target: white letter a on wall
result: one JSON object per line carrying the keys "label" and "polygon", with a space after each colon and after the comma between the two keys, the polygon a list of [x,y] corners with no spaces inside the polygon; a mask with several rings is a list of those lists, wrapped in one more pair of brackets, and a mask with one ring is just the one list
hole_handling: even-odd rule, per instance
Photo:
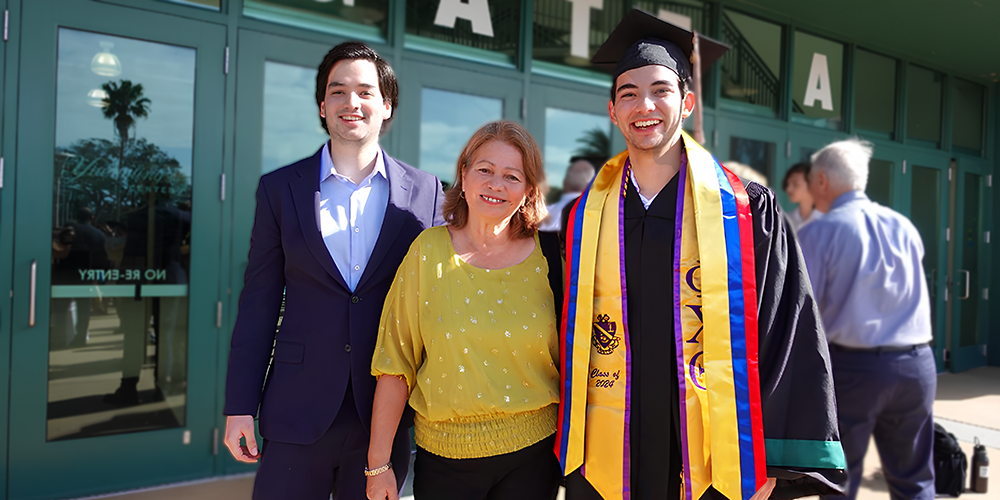
{"label": "white letter a on wall", "polygon": [[434,21],[435,25],[453,28],[457,18],[467,19],[471,22],[474,33],[490,37],[494,37],[491,17],[487,0],[468,0],[468,3],[464,3],[460,0],[441,0]]}
{"label": "white letter a on wall", "polygon": [[828,64],[826,55],[814,52],[807,84],[805,96],[803,102],[803,106],[814,107],[815,101],[819,99],[822,110],[833,111],[832,88],[831,90]]}
{"label": "white letter a on wall", "polygon": [[603,0],[567,0],[572,4],[571,19],[571,45],[570,54],[574,56],[585,58],[589,58],[590,17],[590,9],[603,10]]}

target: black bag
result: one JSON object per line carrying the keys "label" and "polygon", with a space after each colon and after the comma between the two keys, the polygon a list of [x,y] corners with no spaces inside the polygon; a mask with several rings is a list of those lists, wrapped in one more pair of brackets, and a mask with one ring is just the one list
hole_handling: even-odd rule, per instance
{"label": "black bag", "polygon": [[935,476],[935,485],[936,493],[957,497],[965,490],[967,467],[967,458],[954,435],[948,432],[939,424],[935,423],[933,457]]}

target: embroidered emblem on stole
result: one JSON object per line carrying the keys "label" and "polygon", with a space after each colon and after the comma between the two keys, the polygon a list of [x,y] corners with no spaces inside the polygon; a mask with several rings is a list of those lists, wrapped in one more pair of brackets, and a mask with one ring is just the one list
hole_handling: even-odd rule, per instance
{"label": "embroidered emblem on stole", "polygon": [[616,322],[610,321],[609,314],[597,315],[597,320],[593,325],[592,344],[601,355],[611,355],[619,345],[620,340],[616,335],[617,326]]}

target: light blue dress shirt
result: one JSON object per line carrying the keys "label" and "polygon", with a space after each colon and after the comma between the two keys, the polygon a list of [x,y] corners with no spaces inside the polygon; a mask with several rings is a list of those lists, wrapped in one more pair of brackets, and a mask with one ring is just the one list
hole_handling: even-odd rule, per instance
{"label": "light blue dress shirt", "polygon": [[342,276],[353,292],[357,287],[379,236],[386,211],[389,195],[389,186],[385,168],[383,152],[379,151],[372,172],[362,180],[360,184],[356,184],[349,178],[338,173],[331,159],[328,143],[323,147],[320,176],[320,188],[316,200],[316,214],[320,232],[328,250]]}
{"label": "light blue dress shirt", "polygon": [[924,248],[918,231],[908,219],[897,212],[873,202],[861,191],[851,191],[838,197],[824,217],[800,228],[798,237],[829,343],[848,347],[863,348],[912,345],[929,342],[932,338],[928,289],[921,266]]}

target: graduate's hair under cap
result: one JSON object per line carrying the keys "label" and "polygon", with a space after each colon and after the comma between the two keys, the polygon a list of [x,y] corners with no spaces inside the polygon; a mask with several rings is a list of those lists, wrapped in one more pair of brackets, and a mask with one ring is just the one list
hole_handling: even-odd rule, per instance
{"label": "graduate's hair under cap", "polygon": [[[662,65],[674,71],[683,82],[691,78],[691,57],[693,50],[693,32],[667,22],[639,9],[632,9],[623,18],[605,42],[592,57],[591,63],[612,71],[613,84],[621,74],[632,69],[650,65]],[[707,68],[729,50],[729,46],[698,33],[699,51],[703,68]]]}

